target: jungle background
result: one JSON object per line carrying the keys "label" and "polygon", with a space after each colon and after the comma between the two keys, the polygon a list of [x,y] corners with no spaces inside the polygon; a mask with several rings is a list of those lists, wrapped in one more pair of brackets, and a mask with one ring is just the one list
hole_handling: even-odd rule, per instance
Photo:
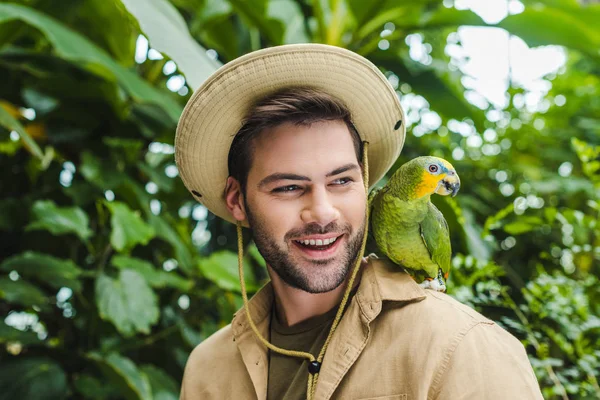
{"label": "jungle background", "polygon": [[[191,349],[229,320],[242,303],[236,274],[235,227],[214,217],[191,197],[177,176],[172,147],[177,120],[192,91],[221,64],[256,49],[285,43],[318,42],[343,46],[363,55],[379,66],[397,90],[408,116],[406,145],[395,167],[418,155],[431,154],[451,160],[462,178],[462,188],[456,199],[434,198],[450,225],[453,247],[453,267],[448,293],[490,317],[523,342],[546,399],[600,399],[600,223],[600,6],[595,2],[568,0],[504,0],[504,16],[490,24],[459,0],[253,0],[26,0],[0,3],[0,399],[177,399],[184,366]],[[532,52],[526,66],[549,48],[562,55],[563,63],[529,86],[511,72],[519,57],[491,40],[485,48],[498,50],[500,60],[510,60],[500,100],[491,102],[477,90],[463,33],[470,27],[483,27]],[[249,289],[255,291],[266,279],[264,263],[247,237],[246,266]]]}

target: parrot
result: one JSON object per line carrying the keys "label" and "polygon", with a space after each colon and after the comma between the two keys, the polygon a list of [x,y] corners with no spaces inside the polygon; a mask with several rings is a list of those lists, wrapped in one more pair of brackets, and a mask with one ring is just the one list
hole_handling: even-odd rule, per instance
{"label": "parrot", "polygon": [[384,186],[371,192],[368,201],[370,212],[370,240],[382,255],[407,271],[420,286],[442,292],[446,290],[445,280],[449,276],[451,261],[451,245],[448,225],[443,215],[431,201],[431,195],[435,194],[455,196],[460,188],[460,179],[454,167],[447,161],[441,158],[430,156],[421,156],[406,162],[395,172]]}

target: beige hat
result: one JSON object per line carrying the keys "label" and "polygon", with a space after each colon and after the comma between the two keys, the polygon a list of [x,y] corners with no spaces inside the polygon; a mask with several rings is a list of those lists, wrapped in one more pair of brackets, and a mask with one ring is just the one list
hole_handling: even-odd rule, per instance
{"label": "beige hat", "polygon": [[405,117],[395,90],[376,66],[362,56],[342,48],[320,44],[296,44],[268,48],[253,52],[238,58],[221,67],[198,88],[188,102],[178,124],[175,142],[175,158],[181,178],[194,197],[216,215],[230,222],[235,222],[228,211],[224,198],[225,185],[228,175],[228,153],[234,137],[242,126],[243,120],[253,105],[262,98],[281,89],[296,86],[309,87],[323,91],[339,99],[349,108],[353,122],[362,140],[369,141],[369,182],[374,184],[382,178],[400,154],[405,138]]}

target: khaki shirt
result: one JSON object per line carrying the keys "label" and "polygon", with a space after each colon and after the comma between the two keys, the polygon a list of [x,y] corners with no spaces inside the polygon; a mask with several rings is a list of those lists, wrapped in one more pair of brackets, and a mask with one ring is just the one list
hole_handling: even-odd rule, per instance
{"label": "khaki shirt", "polygon": [[[416,399],[447,400],[474,399],[543,399],[538,384],[522,344],[510,334],[490,320],[445,294],[423,289],[406,274],[386,261],[371,259],[364,268],[360,285],[333,337],[323,361],[314,400],[342,399],[412,400]],[[235,315],[231,324],[223,328],[197,346],[188,359],[181,389],[181,400],[230,399],[267,399],[268,351],[255,337],[248,323],[245,312],[241,310]],[[267,338],[274,291],[268,283],[250,301],[251,315],[262,334]]]}

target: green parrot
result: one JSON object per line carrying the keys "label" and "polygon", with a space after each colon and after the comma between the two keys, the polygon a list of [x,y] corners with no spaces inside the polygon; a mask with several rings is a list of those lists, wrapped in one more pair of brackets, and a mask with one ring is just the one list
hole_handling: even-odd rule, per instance
{"label": "green parrot", "polygon": [[430,200],[432,194],[449,195],[455,196],[460,187],[460,180],[453,166],[446,160],[430,156],[423,156],[411,160],[400,167],[393,175],[384,187],[373,191],[369,196],[369,203],[371,215],[371,235],[380,253],[405,269],[423,287],[445,292],[445,280],[448,276],[451,263],[451,246],[448,225],[442,214]]}

